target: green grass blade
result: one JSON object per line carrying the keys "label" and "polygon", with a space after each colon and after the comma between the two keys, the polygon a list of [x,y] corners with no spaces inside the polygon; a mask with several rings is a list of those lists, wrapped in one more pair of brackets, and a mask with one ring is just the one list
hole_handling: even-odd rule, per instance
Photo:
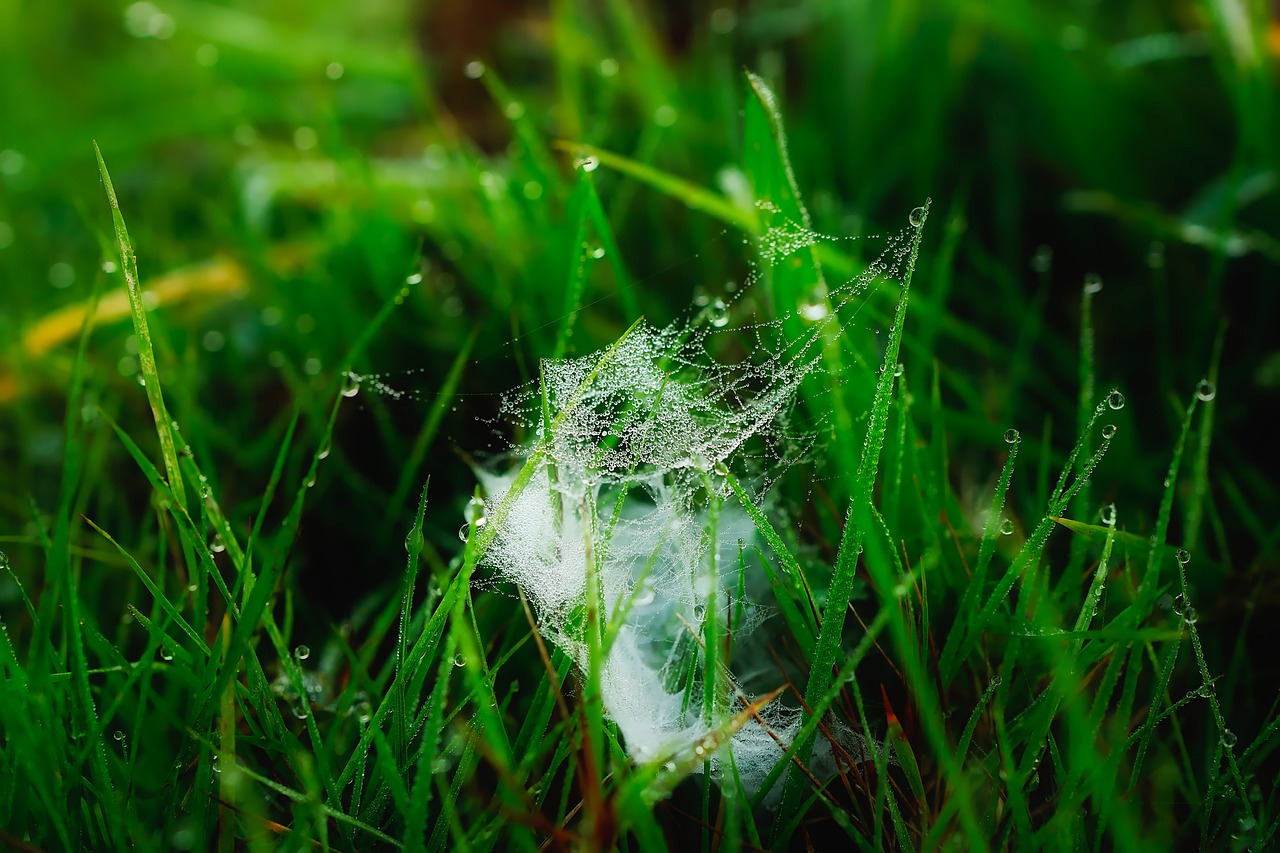
{"label": "green grass blade", "polygon": [[142,293],[137,271],[136,258],[106,165],[96,141],[93,148],[111,209],[121,270],[126,283],[133,326],[138,343],[138,355],[140,372],[155,422],[168,481],[178,503],[186,506],[185,491],[178,462],[178,455],[169,417],[165,406]]}

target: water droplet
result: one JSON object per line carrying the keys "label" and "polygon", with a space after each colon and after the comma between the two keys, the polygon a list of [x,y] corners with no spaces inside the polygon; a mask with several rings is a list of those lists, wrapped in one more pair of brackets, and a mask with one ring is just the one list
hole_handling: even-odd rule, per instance
{"label": "water droplet", "polygon": [[1116,433],[1117,429],[1116,424],[1105,424],[1101,430],[1101,434],[1104,439],[1112,439]]}
{"label": "water droplet", "polygon": [[116,273],[118,269],[117,264],[113,261],[108,260],[101,263],[101,268],[104,273],[110,275]]}
{"label": "water droplet", "polygon": [[1111,526],[1115,524],[1116,508],[1113,502],[1102,507],[1100,511],[1100,519],[1103,524],[1107,526]]}
{"label": "water droplet", "polygon": [[118,742],[124,741],[126,736],[124,732],[120,730],[116,730],[113,735],[113,739]]}
{"label": "water droplet", "polygon": [[646,582],[639,587],[636,591],[633,598],[633,606],[641,607],[652,603],[656,598],[656,593],[652,586]]}
{"label": "water droplet", "polygon": [[1191,561],[1191,555],[1186,549],[1178,549],[1175,556],[1177,560],[1180,564],[1185,565]]}
{"label": "water droplet", "polygon": [[460,528],[458,534],[460,539],[464,542],[468,541],[471,536],[473,528],[477,534],[484,526],[488,522],[486,518],[482,516],[473,522],[465,522]]}
{"label": "water droplet", "polygon": [[161,645],[158,650],[159,658],[165,661],[172,661],[174,657],[173,652]]}
{"label": "water droplet", "polygon": [[291,711],[296,718],[301,720],[307,718],[309,711],[309,704],[307,700],[303,699],[292,705]]}
{"label": "water droplet", "polygon": [[712,300],[707,310],[707,315],[710,323],[713,327],[722,328],[728,324],[729,320],[729,314],[727,306],[722,299],[717,298]]}
{"label": "water droplet", "polygon": [[893,591],[896,598],[905,598],[907,593],[907,587],[903,584],[899,583],[894,586]]}
{"label": "water droplet", "polygon": [[1198,610],[1193,606],[1188,605],[1184,613],[1182,614],[1184,619],[1188,625],[1195,625],[1198,621]]}
{"label": "water droplet", "polygon": [[407,276],[404,283],[408,286],[415,286],[421,283],[423,279],[423,275],[418,271]]}
{"label": "water droplet", "polygon": [[317,460],[322,461],[328,458],[331,452],[331,443],[327,438],[324,444],[317,453]]}
{"label": "water droplet", "polygon": [[198,591],[198,585],[194,582],[187,585],[187,592],[194,593]]}
{"label": "water droplet", "polygon": [[459,653],[454,656],[453,662],[456,667],[462,667],[466,665],[466,660],[463,654]]}
{"label": "water droplet", "polygon": [[1084,278],[1083,290],[1085,294],[1092,295],[1101,291],[1103,285],[1101,277],[1095,273],[1087,273]]}
{"label": "water droplet", "polygon": [[899,362],[895,366],[893,373],[893,377],[901,377],[904,373],[905,368],[903,364]]}
{"label": "water droplet", "polygon": [[1034,272],[1043,274],[1050,271],[1052,266],[1053,253],[1051,247],[1044,245],[1040,245],[1037,249],[1031,260],[1031,268]]}
{"label": "water droplet", "polygon": [[331,80],[337,80],[341,78],[345,72],[344,66],[339,62],[334,61],[329,63],[325,69],[326,77]]}
{"label": "water droplet", "polygon": [[304,483],[305,488],[309,489],[314,487],[316,484],[316,476],[314,472],[311,472],[308,476]]}
{"label": "water droplet", "polygon": [[215,534],[209,545],[210,551],[214,553],[223,553],[226,549],[226,545],[220,534]]}
{"label": "water droplet", "polygon": [[309,658],[311,653],[309,646],[303,644],[297,646],[294,651],[295,656],[298,661],[303,661]]}
{"label": "water droplet", "polygon": [[589,251],[589,256],[593,259],[599,260],[605,256],[606,252],[604,248],[600,246],[596,246]]}
{"label": "water droplet", "polygon": [[211,770],[215,773],[221,773],[220,755],[214,754],[211,761]]}
{"label": "water droplet", "polygon": [[1114,410],[1118,410],[1123,408],[1125,404],[1125,397],[1119,390],[1112,390],[1107,398],[1107,403],[1110,408]]}
{"label": "water droplet", "polygon": [[1224,729],[1222,733],[1221,740],[1222,746],[1227,749],[1232,749],[1236,744],[1238,740],[1237,735],[1229,729]]}
{"label": "water droplet", "polygon": [[1172,605],[1172,609],[1175,614],[1181,616],[1185,613],[1187,606],[1187,600],[1185,596],[1179,593],[1173,600]]}
{"label": "water droplet", "polygon": [[407,552],[411,555],[415,555],[419,553],[424,544],[424,540],[420,530],[415,527],[410,530],[405,539],[405,547]]}
{"label": "water droplet", "polygon": [[1208,684],[1202,684],[1198,691],[1199,695],[1203,698],[1209,698],[1213,692],[1212,686]]}
{"label": "water droplet", "polygon": [[927,211],[925,207],[916,207],[910,212],[909,219],[909,224],[914,228],[920,228],[924,223],[927,216]]}
{"label": "water droplet", "polygon": [[1003,535],[1011,535],[1014,531],[1015,527],[1014,522],[1010,519],[1006,518],[1001,522],[1000,529],[1000,533]]}
{"label": "water droplet", "polygon": [[825,292],[816,292],[804,300],[800,305],[797,312],[800,317],[813,322],[821,321],[828,316],[829,310]]}
{"label": "water droplet", "polygon": [[579,158],[575,162],[575,168],[588,173],[593,172],[599,167],[599,160],[594,156],[587,155]]}
{"label": "water droplet", "polygon": [[484,75],[486,69],[484,63],[478,60],[472,60],[465,65],[464,70],[465,76],[471,79],[478,79]]}
{"label": "water droplet", "polygon": [[512,101],[507,104],[504,111],[507,118],[514,121],[521,118],[525,112],[525,108],[522,102],[516,101]]}
{"label": "water droplet", "polygon": [[359,701],[351,707],[349,714],[353,716],[362,724],[368,724],[372,718],[373,714],[373,710],[371,704],[367,701]]}
{"label": "water droplet", "polygon": [[1004,437],[1005,442],[1009,444],[1018,444],[1021,439],[1019,431],[1016,429],[1010,428],[1005,432]]}
{"label": "water droplet", "polygon": [[1203,379],[1197,384],[1196,391],[1197,398],[1201,401],[1209,402],[1215,399],[1216,395],[1216,387],[1213,382],[1207,379]]}
{"label": "water droplet", "polygon": [[346,371],[343,376],[343,383],[341,391],[342,396],[349,398],[356,396],[360,389],[363,377],[351,371]]}
{"label": "water droplet", "polygon": [[617,60],[610,57],[606,57],[599,62],[598,68],[599,74],[603,77],[607,78],[615,76],[618,72],[620,67]]}

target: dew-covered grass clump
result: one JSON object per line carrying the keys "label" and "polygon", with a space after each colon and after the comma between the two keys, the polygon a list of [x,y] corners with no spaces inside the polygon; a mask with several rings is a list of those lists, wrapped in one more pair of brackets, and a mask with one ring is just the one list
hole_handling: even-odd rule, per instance
{"label": "dew-covered grass clump", "polygon": [[0,848],[27,850],[1147,850],[1269,850],[1280,844],[1280,674],[1269,629],[1280,611],[1280,474],[1269,451],[1280,379],[1276,36],[1264,4],[1202,0],[1073,5],[945,3],[486,3],[66,2],[0,17]]}

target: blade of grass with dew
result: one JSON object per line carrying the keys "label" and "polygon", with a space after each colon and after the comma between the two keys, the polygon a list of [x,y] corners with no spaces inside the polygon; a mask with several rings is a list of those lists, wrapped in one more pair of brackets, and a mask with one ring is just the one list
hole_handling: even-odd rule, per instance
{"label": "blade of grass with dew", "polygon": [[[1146,571],[1139,586],[1136,602],[1140,607],[1153,599],[1160,566],[1165,550],[1165,544],[1183,449],[1190,429],[1198,397],[1193,397],[1185,412],[1181,429],[1170,464],[1157,516],[1156,527],[1150,541]],[[1136,787],[1145,756],[1149,748],[1156,719],[1160,715],[1179,647],[1174,643],[1166,653],[1166,658],[1160,669],[1157,689],[1140,730],[1140,737],[1131,775],[1130,788]],[[1135,611],[1134,620],[1144,615]]]}
{"label": "blade of grass with dew", "polygon": [[[1218,746],[1224,754],[1229,775],[1229,783],[1233,785],[1235,797],[1245,810],[1248,818],[1254,820],[1251,808],[1247,805],[1249,801],[1245,783],[1234,751],[1236,736],[1228,729],[1217,690],[1210,689],[1207,697],[1214,722],[1219,734]],[[1182,593],[1187,603],[1183,617],[1190,634],[1195,661],[1204,685],[1212,684],[1214,680],[1209,670],[1191,599],[1191,594],[1186,575],[1186,566],[1191,556],[1182,551],[1176,559]],[[1216,760],[1211,764],[1208,784],[1209,790],[1204,805],[1206,812],[1211,808],[1212,792],[1218,777],[1220,763]],[[1208,832],[1208,822],[1202,824],[1202,830]]]}
{"label": "blade of grass with dew", "polygon": [[1216,401],[1218,376],[1227,329],[1225,319],[1220,325],[1207,375],[1198,388],[1197,395],[1204,404],[1197,444],[1191,463],[1191,491],[1185,514],[1183,526],[1183,539],[1186,548],[1193,553],[1197,550],[1204,504],[1208,491],[1209,454],[1213,438],[1214,417],[1217,407]]}
{"label": "blade of grass with dew", "polygon": [[251,589],[253,549],[261,537],[268,509],[272,502],[282,477],[299,420],[299,410],[295,407],[281,439],[274,463],[262,496],[259,502],[259,507],[245,547],[244,561],[245,571],[242,577],[237,577],[242,606]]}
{"label": "blade of grass with dew", "polygon": [[1193,395],[1186,410],[1165,481],[1165,486],[1156,519],[1156,525],[1150,541],[1147,567],[1138,588],[1137,601],[1144,602],[1151,600],[1158,582],[1163,557],[1182,458],[1199,398],[1199,394]]}
{"label": "blade of grass with dew", "polygon": [[969,621],[976,612],[977,603],[981,601],[988,566],[995,551],[995,544],[1001,528],[1005,503],[1021,440],[1015,434],[1015,440],[1011,444],[994,493],[976,564],[958,606],[958,618],[948,634],[943,650],[939,666],[942,684],[950,684],[956,675],[959,662],[957,655],[959,648],[972,629]]}
{"label": "blade of grass with dew", "polygon": [[[814,288],[826,299],[826,282],[816,252],[817,239],[811,229],[811,219],[803,201],[790,161],[783,121],[776,95],[760,75],[747,71],[743,73],[750,93],[744,106],[744,163],[758,206],[773,214],[765,219],[780,218],[787,229],[799,229],[802,236],[798,264],[781,264],[768,273],[772,286],[773,307],[777,316],[786,318],[785,325],[792,329],[796,327],[795,312],[805,294]],[[768,235],[767,231],[760,235],[764,240]]]}
{"label": "blade of grass with dew", "polygon": [[128,289],[131,316],[138,345],[139,369],[155,422],[168,481],[179,504],[186,505],[185,492],[179,467],[176,446],[164,402],[145,307],[137,273],[136,258],[107,168],[99,148],[94,141],[94,149],[100,173],[111,209],[121,269]]}
{"label": "blade of grass with dew", "polygon": [[756,233],[758,222],[755,212],[739,207],[723,197],[692,182],[623,156],[594,146],[576,142],[558,141],[556,147],[575,156],[593,157],[601,164],[639,181],[683,203],[691,209],[700,211],[750,234]]}
{"label": "blade of grass with dew", "polygon": [[150,593],[155,601],[190,640],[202,657],[208,657],[211,653],[210,649],[195,629],[190,625],[177,608],[149,576],[133,556],[108,533],[92,520],[86,518],[85,522],[121,554]]}
{"label": "blade of grass with dew", "polygon": [[392,688],[395,696],[395,715],[396,719],[395,740],[397,762],[402,772],[407,770],[406,765],[409,747],[409,723],[406,698],[406,674],[404,668],[409,652],[409,630],[411,622],[420,543],[425,540],[423,526],[430,483],[429,477],[422,488],[413,525],[406,539],[407,561],[404,578],[401,610],[396,642],[395,671]]}
{"label": "blade of grass with dew", "polygon": [[165,513],[174,520],[180,541],[185,544],[190,567],[199,570],[211,579],[229,608],[235,609],[235,599],[213,562],[203,538],[187,511],[177,503],[174,495],[158,470],[141,449],[123,429],[103,413],[101,417],[110,425],[121,443],[162,501],[167,502],[168,506],[164,508]]}
{"label": "blade of grass with dew", "polygon": [[[463,588],[469,585],[469,575],[460,570],[449,582],[434,611],[414,642],[403,668],[406,672],[417,673],[407,688],[409,693],[416,694],[426,676],[426,664],[435,657],[442,635]],[[345,789],[358,769],[360,756],[373,745],[374,730],[382,726],[387,716],[393,713],[396,703],[396,685],[393,677],[391,684],[373,715],[369,725],[363,732],[353,754],[338,777],[339,789]]]}
{"label": "blade of grass with dew", "polygon": [[234,676],[240,663],[249,652],[252,636],[261,629],[268,603],[273,593],[277,581],[284,572],[289,547],[297,534],[306,497],[315,480],[320,459],[320,449],[328,445],[342,396],[336,393],[316,454],[312,455],[310,463],[281,526],[277,545],[279,549],[266,561],[252,589],[248,591],[244,604],[233,627],[232,637],[222,666],[212,659],[206,677],[207,686],[200,698],[200,705],[205,706],[213,695],[219,695]]}
{"label": "blade of grass with dew", "polygon": [[[809,638],[809,648],[819,632],[819,624],[814,612],[810,607],[796,604],[792,599],[796,592],[804,589],[806,601],[811,602],[812,596],[802,570],[795,555],[782,539],[768,519],[750,498],[736,477],[728,471],[723,476],[738,499],[739,503],[778,561],[778,571],[781,576],[781,584],[789,593],[779,597],[779,603],[796,637],[803,642],[805,638]],[[762,557],[761,563],[772,578],[772,566]]]}
{"label": "blade of grass with dew", "polygon": [[[317,807],[321,813],[337,822],[348,825],[365,833],[378,840],[398,847],[400,843],[376,827],[369,825],[331,805],[320,803]],[[237,771],[266,788],[267,788],[295,803],[306,803],[311,795],[296,790],[260,774],[248,767],[241,765]]]}
{"label": "blade of grass with dew", "polygon": [[452,635],[447,635],[437,670],[436,681],[426,704],[422,741],[422,745],[410,794],[411,808],[406,816],[404,845],[406,850],[416,851],[425,849],[428,816],[427,809],[431,801],[435,761],[437,757],[440,737],[444,723],[444,707],[447,700],[450,671],[454,667]]}
{"label": "blade of grass with dew", "polygon": [[899,529],[901,518],[901,495],[906,463],[910,396],[907,389],[907,381],[905,369],[894,368],[897,381],[897,392],[894,399],[894,413],[896,428],[890,473],[887,476],[882,500],[883,512],[892,529]]}
{"label": "blade of grass with dew", "polygon": [[[820,304],[824,313],[834,312],[817,247],[824,245],[812,230],[812,224],[792,168],[783,119],[776,94],[758,74],[743,71],[749,94],[745,101],[743,127],[744,169],[752,184],[757,206],[767,212],[759,215],[763,229],[756,234],[762,254],[777,254],[771,232],[777,227],[787,240],[798,230],[800,247],[774,262],[761,264],[775,317],[779,317],[788,340],[800,340],[809,321],[799,313],[803,305]],[[830,405],[830,388],[821,388],[815,376],[802,381],[801,397],[815,408],[815,421],[829,412],[833,419],[832,466],[835,471],[854,472],[857,468],[855,428],[848,405]],[[838,324],[825,324],[822,357],[829,375],[846,382]],[[894,374],[894,367],[885,365]]]}
{"label": "blade of grass with dew", "polygon": [[[914,236],[903,277],[903,290],[890,331],[883,363],[885,368],[879,375],[861,461],[857,470],[856,488],[834,568],[805,692],[805,702],[812,709],[832,684],[832,670],[842,635],[844,620],[852,593],[858,558],[867,529],[855,521],[866,517],[865,510],[870,504],[878,470],[880,451],[883,444],[894,377],[890,364],[896,364],[904,326],[911,277],[918,254],[922,227],[927,216],[927,203]],[[799,800],[804,783],[803,776],[790,772],[785,783],[781,814],[793,812]],[[813,741],[811,736],[800,742],[797,754],[802,763],[807,763],[812,753]],[[775,838],[775,844],[785,845],[787,838]]]}
{"label": "blade of grass with dew", "polygon": [[[1086,274],[1081,290],[1081,308],[1078,365],[1079,396],[1077,404],[1077,434],[1088,437],[1089,432],[1086,428],[1090,419],[1095,396],[1096,374],[1093,310],[1094,297],[1102,288],[1101,278],[1094,274]],[[1084,543],[1074,537],[1070,543],[1071,554],[1067,569],[1067,576],[1076,577],[1081,573],[1086,552]],[[1092,513],[1090,482],[1086,481],[1082,486],[1073,503],[1077,517],[1090,517]],[[1084,454],[1090,453],[1092,449],[1090,440],[1086,439]]]}
{"label": "blade of grass with dew", "polygon": [[[1039,560],[1053,528],[1055,518],[1059,516],[1109,449],[1111,439],[1104,437],[1099,449],[1083,464],[1074,481],[1068,483],[1068,478],[1084,445],[1084,436],[1080,436],[1065,464],[1044,516],[1039,522],[1008,570],[998,583],[978,615],[970,624],[968,633],[957,651],[955,667],[966,659],[975,646],[982,632],[1005,602],[1014,585],[1033,562]],[[1105,402],[1097,407],[1089,424],[1090,431],[1105,407]]]}

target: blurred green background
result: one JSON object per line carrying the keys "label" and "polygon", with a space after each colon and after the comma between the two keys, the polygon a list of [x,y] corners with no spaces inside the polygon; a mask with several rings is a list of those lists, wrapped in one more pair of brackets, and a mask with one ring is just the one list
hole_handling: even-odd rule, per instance
{"label": "blurred green background", "polygon": [[[0,3],[0,375],[3,533],[20,537],[30,509],[48,502],[60,453],[60,411],[82,310],[94,287],[117,290],[91,141],[96,139],[114,176],[145,280],[161,291],[155,320],[173,407],[227,496],[255,503],[288,412],[297,404],[319,419],[355,339],[410,275],[421,274],[353,367],[420,396],[419,402],[365,398],[341,414],[337,458],[312,505],[299,576],[340,612],[351,590],[396,570],[381,558],[387,537],[408,527],[411,493],[432,473],[442,549],[472,485],[461,455],[502,448],[501,427],[475,426],[551,347],[562,314],[573,154],[554,140],[595,144],[732,197],[740,186],[742,66],[760,72],[780,93],[796,175],[819,232],[839,237],[896,229],[926,196],[940,213],[923,249],[922,309],[908,328],[908,352],[943,366],[961,465],[988,479],[990,458],[970,453],[1011,424],[1036,430],[1047,416],[1070,425],[1076,406],[1080,280],[1089,271],[1104,277],[1095,316],[1099,388],[1116,383],[1136,406],[1113,493],[1150,496],[1161,478],[1176,421],[1169,407],[1209,371],[1214,340],[1225,330],[1217,427],[1225,488],[1258,518],[1223,518],[1237,562],[1273,565],[1275,482],[1270,443],[1280,377],[1277,313],[1276,28],[1264,4],[1244,2],[971,2],[541,3],[22,3]],[[584,353],[613,338],[639,311],[661,323],[681,313],[697,287],[715,291],[750,274],[734,229],[628,177],[602,167],[597,184],[620,251],[591,269],[576,347]],[[91,399],[140,435],[148,417],[127,316],[103,315],[90,339]],[[459,394],[413,478],[400,477],[432,398],[469,341]],[[92,509],[124,525],[147,493],[135,476],[113,482],[134,500]]]}

